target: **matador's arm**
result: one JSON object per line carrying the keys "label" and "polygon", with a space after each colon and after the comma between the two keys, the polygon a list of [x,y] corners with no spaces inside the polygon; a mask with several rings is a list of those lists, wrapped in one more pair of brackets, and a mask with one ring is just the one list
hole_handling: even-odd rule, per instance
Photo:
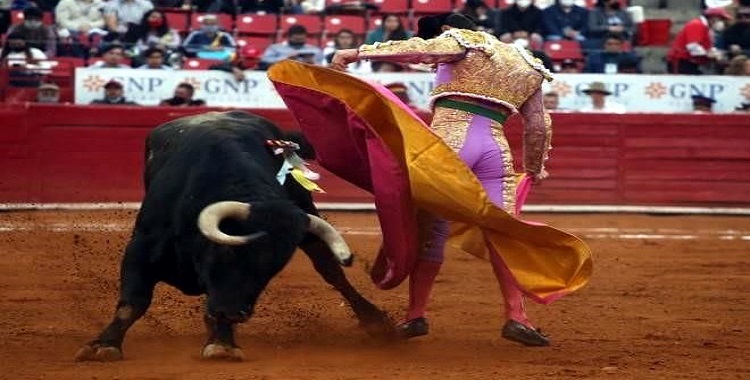
{"label": "matador's arm", "polygon": [[522,115],[524,127],[523,138],[523,145],[524,167],[526,172],[537,175],[542,173],[544,169],[544,163],[548,158],[549,151],[551,147],[552,123],[549,115],[544,108],[542,91],[540,87],[521,107],[520,114]]}
{"label": "matador's arm", "polygon": [[461,59],[466,54],[466,48],[462,46],[457,40],[446,33],[438,37],[426,40],[418,37],[414,37],[407,40],[390,41],[360,46],[358,50],[358,59],[368,59],[373,60],[406,63],[424,63],[428,64],[450,62]]}

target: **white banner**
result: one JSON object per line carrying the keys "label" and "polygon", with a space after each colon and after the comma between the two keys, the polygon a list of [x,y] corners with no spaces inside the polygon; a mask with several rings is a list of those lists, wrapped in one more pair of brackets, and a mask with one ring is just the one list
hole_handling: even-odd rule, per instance
{"label": "white banner", "polygon": [[[743,102],[750,102],[750,77],[657,75],[621,74],[612,75],[594,74],[557,74],[554,82],[544,84],[544,92],[554,90],[560,95],[560,108],[574,111],[589,103],[589,97],[582,93],[594,80],[604,82],[613,95],[606,99],[622,104],[628,112],[670,113],[677,112],[692,112],[692,95],[699,94],[716,99],[714,112],[731,112]],[[245,81],[238,82],[229,74],[221,71],[113,69],[77,68],[75,80],[75,104],[87,104],[104,96],[103,85],[111,79],[119,80],[124,86],[125,98],[143,105],[157,105],[160,100],[171,97],[176,86],[183,82],[191,83],[196,89],[195,99],[204,99],[208,106],[248,108],[286,108],[263,71],[247,71]],[[367,75],[367,79],[384,83],[401,82],[407,85],[411,99],[417,107],[427,109],[434,73],[383,73]]]}

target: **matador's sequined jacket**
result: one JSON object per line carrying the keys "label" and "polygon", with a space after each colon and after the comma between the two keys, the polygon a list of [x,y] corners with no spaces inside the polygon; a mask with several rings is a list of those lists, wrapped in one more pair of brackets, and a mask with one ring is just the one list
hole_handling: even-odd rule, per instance
{"label": "matador's sequined jacket", "polygon": [[461,29],[450,29],[435,38],[425,40],[417,37],[405,40],[363,45],[359,48],[359,58],[395,62],[437,64],[436,84],[432,94],[431,104],[439,98],[457,96],[473,99],[501,107],[512,113],[521,113],[524,123],[524,167],[527,172],[541,173],[550,148],[551,121],[544,109],[541,85],[543,81],[552,79],[550,72],[536,59],[522,47],[501,42],[488,33]]}

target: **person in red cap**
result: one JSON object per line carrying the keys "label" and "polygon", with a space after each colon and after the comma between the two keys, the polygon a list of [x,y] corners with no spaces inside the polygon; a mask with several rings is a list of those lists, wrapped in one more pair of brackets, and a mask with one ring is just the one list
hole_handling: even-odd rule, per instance
{"label": "person in red cap", "polygon": [[732,18],[724,8],[707,8],[702,15],[688,22],[678,34],[672,44],[667,55],[668,69],[670,73],[679,74],[700,75],[704,73],[702,67],[713,61],[720,60],[722,56],[714,46],[711,30],[719,34],[724,30],[726,21]]}

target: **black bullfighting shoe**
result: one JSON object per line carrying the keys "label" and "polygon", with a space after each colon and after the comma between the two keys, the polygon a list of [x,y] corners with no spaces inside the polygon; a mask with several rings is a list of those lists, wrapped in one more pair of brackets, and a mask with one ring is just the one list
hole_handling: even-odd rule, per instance
{"label": "black bullfighting shoe", "polygon": [[550,342],[547,336],[543,335],[539,330],[526,326],[515,320],[508,320],[503,327],[502,332],[502,337],[509,340],[528,346],[548,346]]}
{"label": "black bullfighting shoe", "polygon": [[429,326],[426,319],[422,317],[420,317],[408,321],[398,326],[398,335],[404,340],[426,335],[428,334],[429,330]]}

